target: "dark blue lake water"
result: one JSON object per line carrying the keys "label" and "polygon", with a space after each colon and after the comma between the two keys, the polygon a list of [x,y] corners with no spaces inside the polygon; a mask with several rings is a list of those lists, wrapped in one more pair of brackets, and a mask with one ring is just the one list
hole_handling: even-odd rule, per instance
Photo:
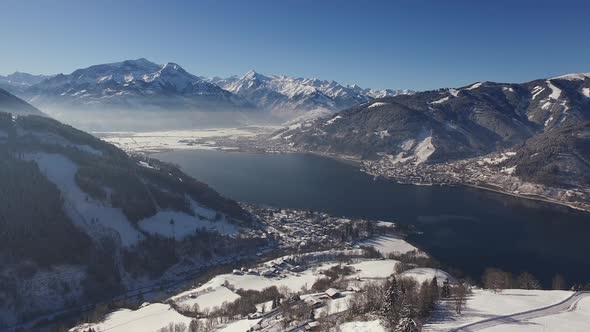
{"label": "dark blue lake water", "polygon": [[210,151],[174,151],[156,154],[156,158],[177,164],[186,172],[229,197],[239,201],[282,207],[318,210],[337,215],[385,220],[414,224],[423,234],[411,236],[410,241],[426,251],[447,266],[458,269],[478,281],[485,267],[497,267],[517,274],[524,271],[534,273],[546,286],[557,272],[563,274],[568,282],[590,282],[590,214],[548,203],[533,201],[465,187],[419,186],[397,184],[384,180],[375,180],[351,165],[318,156],[301,154],[272,155]]}

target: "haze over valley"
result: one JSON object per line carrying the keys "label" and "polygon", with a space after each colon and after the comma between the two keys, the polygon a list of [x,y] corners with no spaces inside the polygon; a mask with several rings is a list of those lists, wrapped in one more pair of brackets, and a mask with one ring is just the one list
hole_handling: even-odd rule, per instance
{"label": "haze over valley", "polygon": [[3,49],[0,64],[0,331],[136,332],[237,332],[322,331],[326,332],[551,331],[590,331],[590,241],[590,52],[585,42],[587,4],[574,2],[470,3],[426,1],[418,3],[372,0],[366,3],[239,1],[107,1],[101,2],[7,0],[7,15],[0,21]]}

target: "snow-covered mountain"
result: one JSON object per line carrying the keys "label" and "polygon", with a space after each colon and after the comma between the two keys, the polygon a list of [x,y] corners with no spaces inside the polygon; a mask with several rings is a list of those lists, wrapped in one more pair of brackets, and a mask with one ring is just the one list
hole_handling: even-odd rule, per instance
{"label": "snow-covered mountain", "polygon": [[[284,138],[294,146],[306,150],[346,154],[369,158],[375,158],[384,154],[397,156],[401,159],[416,155],[427,156],[417,161],[442,162],[472,157],[515,146],[542,134],[547,138],[534,142],[537,151],[565,140],[560,133],[576,131],[580,133],[576,139],[588,136],[586,126],[590,121],[590,74],[571,74],[547,79],[540,79],[520,84],[510,83],[479,82],[461,88],[449,88],[383,98],[356,106],[333,115],[286,129],[275,136]],[[584,156],[582,161],[573,164],[588,171],[590,151],[584,143],[571,143],[567,148],[553,149],[562,152],[573,147],[583,149],[575,157]],[[571,170],[577,167],[569,165],[561,168]],[[547,164],[549,159],[540,164]]]}
{"label": "snow-covered mountain", "polygon": [[19,72],[18,71],[11,74],[4,76],[0,75],[0,88],[4,89],[11,93],[16,94],[21,93],[29,87],[54,76],[40,75],[35,75],[27,73]]}
{"label": "snow-covered mountain", "polygon": [[244,98],[259,108],[270,111],[278,115],[299,115],[305,112],[323,110],[327,112],[339,111],[376,98],[412,93],[407,90],[385,90],[363,89],[356,85],[342,85],[334,81],[322,80],[315,78],[293,78],[285,76],[266,76],[251,70],[241,77],[233,76],[225,79],[217,77],[208,79],[208,81]]}
{"label": "snow-covered mountain", "polygon": [[77,70],[68,75],[60,74],[39,83],[25,90],[22,96],[32,104],[42,108],[80,108],[143,109],[200,110],[206,111],[213,110],[240,110],[251,109],[250,105],[242,98],[187,72],[177,64],[169,62],[160,66],[143,58],[114,63],[96,65],[86,68]]}

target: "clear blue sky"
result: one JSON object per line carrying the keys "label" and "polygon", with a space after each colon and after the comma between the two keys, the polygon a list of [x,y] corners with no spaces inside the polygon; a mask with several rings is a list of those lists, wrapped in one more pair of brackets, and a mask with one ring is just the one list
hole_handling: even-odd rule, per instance
{"label": "clear blue sky", "polygon": [[214,76],[240,75],[252,68],[262,73],[333,79],[348,84],[356,83],[364,87],[428,89],[449,86],[459,86],[482,80],[510,82],[518,82],[572,72],[590,72],[590,1],[542,1],[534,0],[454,1],[450,0],[410,1],[252,0],[169,1],[81,0],[0,0],[0,74],[8,74],[16,70],[37,73],[68,73],[78,68],[96,64],[144,57],[158,63],[175,62],[196,75]]}

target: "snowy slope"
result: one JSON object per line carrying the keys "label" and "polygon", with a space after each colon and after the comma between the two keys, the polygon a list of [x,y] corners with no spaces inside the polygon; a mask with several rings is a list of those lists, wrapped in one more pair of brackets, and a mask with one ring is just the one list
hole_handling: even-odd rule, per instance
{"label": "snowy slope", "polygon": [[434,314],[435,318],[424,327],[424,331],[444,331],[461,326],[497,316],[508,315],[557,303],[571,296],[572,292],[566,291],[519,290],[505,290],[497,293],[490,290],[482,290],[476,289],[471,296],[468,297],[465,309],[463,311],[462,315],[458,316],[453,315],[447,316],[453,310],[449,310],[442,318]]}

